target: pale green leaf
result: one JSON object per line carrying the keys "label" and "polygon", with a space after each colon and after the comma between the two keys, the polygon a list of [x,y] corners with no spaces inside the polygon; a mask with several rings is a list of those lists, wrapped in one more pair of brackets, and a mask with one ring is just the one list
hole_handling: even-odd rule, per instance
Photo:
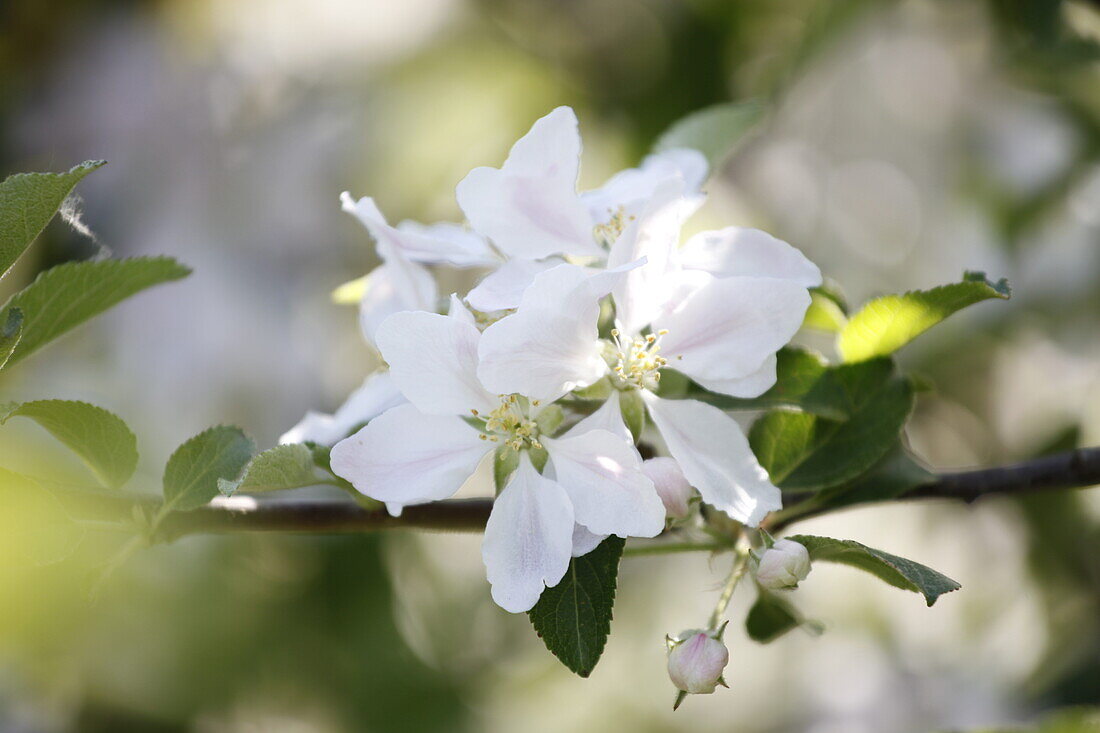
{"label": "pale green leaf", "polygon": [[682,118],[669,127],[659,138],[654,147],[657,152],[678,148],[690,148],[702,152],[707,159],[712,171],[717,170],[726,157],[732,153],[738,145],[763,117],[764,106],[758,101],[745,101],[734,103],[724,103],[701,109]]}
{"label": "pale green leaf", "polygon": [[188,511],[203,506],[219,494],[218,479],[235,480],[249,461],[254,447],[252,442],[239,428],[228,426],[218,426],[207,430],[193,437],[181,445],[168,460],[163,479],[163,486],[165,503],[162,511]]}
{"label": "pale green leaf", "polygon": [[238,492],[249,493],[256,493],[308,487],[323,483],[327,480],[316,470],[313,451],[305,444],[290,444],[277,446],[258,454],[251,459],[238,480],[219,478],[217,484],[221,493],[228,496]]}
{"label": "pale green leaf", "polygon": [[46,564],[60,561],[72,554],[84,536],[84,528],[68,515],[60,501],[44,487],[28,477],[0,469],[0,554],[5,559],[17,554],[37,564]]}
{"label": "pale green leaf", "polygon": [[0,277],[4,276],[20,256],[41,232],[79,181],[92,171],[104,165],[106,161],[88,161],[63,173],[26,173],[9,176],[0,185]]}
{"label": "pale green leaf", "polygon": [[925,598],[928,606],[932,606],[941,595],[957,590],[961,587],[957,582],[924,565],[871,548],[851,540],[841,540],[825,537],[805,535],[798,535],[787,538],[806,546],[812,561],[826,561],[846,564],[872,573],[889,584],[902,589],[921,593]]}
{"label": "pale green leaf", "polygon": [[838,333],[846,326],[847,318],[841,307],[835,300],[820,292],[811,292],[811,303],[805,315],[802,327],[804,328],[832,333]]}
{"label": "pale green leaf", "polygon": [[933,326],[964,307],[989,299],[1009,299],[1010,289],[1005,279],[994,283],[986,279],[984,273],[966,272],[962,282],[941,286],[925,291],[911,291],[904,294],[883,296],[869,302],[848,321],[838,337],[838,349],[845,361],[853,362],[891,354]]}
{"label": "pale green leaf", "polygon": [[18,344],[22,334],[23,314],[19,308],[12,308],[6,311],[6,315],[0,314],[3,319],[3,323],[0,327],[0,371],[7,363],[12,353]]}
{"label": "pale green leaf", "polygon": [[551,652],[570,670],[582,677],[588,677],[601,656],[609,634],[616,588],[618,567],[624,546],[623,539],[611,535],[589,554],[571,560],[570,566],[561,582],[555,587],[546,589],[538,602],[528,613],[535,630]]}
{"label": "pale green leaf", "polygon": [[1,321],[16,307],[23,312],[22,336],[9,361],[14,363],[83,322],[115,305],[121,301],[151,286],[185,277],[191,271],[173,259],[165,257],[142,257],[133,259],[66,263],[45,271],[28,287],[11,298],[0,313]]}
{"label": "pale green leaf", "polygon": [[136,468],[138,460],[136,438],[123,420],[107,410],[84,402],[61,400],[41,400],[10,406],[0,416],[0,425],[15,416],[31,418],[80,457],[104,487],[118,488],[127,482]]}

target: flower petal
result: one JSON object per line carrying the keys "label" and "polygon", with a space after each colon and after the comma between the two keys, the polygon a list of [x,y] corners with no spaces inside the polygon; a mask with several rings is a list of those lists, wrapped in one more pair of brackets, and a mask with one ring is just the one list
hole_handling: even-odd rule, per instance
{"label": "flower petal", "polygon": [[410,311],[391,315],[377,330],[376,341],[383,358],[389,363],[392,376],[399,389],[421,412],[438,415],[467,415],[473,410],[489,412],[499,403],[482,385],[477,376],[480,333],[475,326],[458,318],[431,313]]}
{"label": "flower petal", "polygon": [[683,180],[686,192],[697,192],[707,177],[708,165],[705,156],[697,150],[682,148],[667,150],[647,156],[638,168],[625,169],[612,177],[599,188],[581,194],[582,201],[587,205],[594,220],[605,221],[621,208],[633,214],[639,204],[653,196],[658,187],[669,179],[678,177]]}
{"label": "flower petal", "polygon": [[459,267],[488,266],[498,261],[483,237],[457,224],[444,223],[428,226],[409,221],[404,222],[397,228],[390,226],[371,197],[364,197],[355,201],[347,191],[341,194],[342,209],[356,217],[370,233],[380,249],[385,248],[398,251],[409,260],[430,263],[448,263]]}
{"label": "flower petal", "polygon": [[329,445],[342,438],[346,434],[339,434],[333,415],[311,411],[306,412],[300,421],[284,433],[278,440],[279,444],[293,444],[307,442],[312,442],[324,445]]}
{"label": "flower petal", "polygon": [[559,583],[568,568],[571,556],[574,519],[569,497],[561,486],[536,472],[527,455],[522,454],[519,466],[503,491],[495,500],[485,531],[482,546],[482,553],[494,601],[506,611],[517,613],[528,611],[535,605],[545,587],[551,587]]}
{"label": "flower petal", "polygon": [[572,540],[572,557],[580,557],[587,554],[596,548],[607,536],[595,534],[590,531],[582,525],[575,523]]}
{"label": "flower petal", "polygon": [[609,398],[596,411],[579,421],[562,436],[563,438],[580,436],[593,430],[605,430],[619,437],[629,444],[633,446],[633,438],[622,416],[620,398],[617,390],[613,390]]}
{"label": "flower petal", "polygon": [[679,251],[679,260],[684,268],[704,270],[718,277],[748,276],[789,280],[809,288],[821,285],[822,277],[819,268],[797,249],[785,242],[761,230],[738,227],[729,227],[721,230],[702,232],[690,238]]}
{"label": "flower petal", "polygon": [[560,259],[539,260],[511,259],[489,274],[467,294],[467,302],[474,308],[484,313],[517,308],[521,301],[525,291],[539,274],[562,263]]}
{"label": "flower petal", "polygon": [[661,399],[647,392],[642,392],[652,419],[662,436],[672,457],[676,459],[688,481],[699,490],[702,500],[748,526],[756,526],[767,513],[781,508],[781,491],[769,481],[767,473],[753,454],[744,433],[733,419],[717,408],[694,400],[673,400]]}
{"label": "flower petal", "polygon": [[680,519],[687,517],[689,513],[689,503],[694,491],[675,459],[667,456],[659,456],[642,461],[642,470],[653,482],[658,495],[665,507],[668,516]]}
{"label": "flower petal", "polygon": [[474,472],[484,455],[494,446],[480,439],[477,431],[458,417],[427,415],[408,403],[388,410],[352,436],[336,444],[331,451],[331,465],[335,474],[351,482],[360,493],[383,502],[404,505],[440,500],[452,496]]}
{"label": "flower petal", "polygon": [[662,355],[673,360],[670,366],[694,378],[726,379],[747,377],[761,368],[766,358],[790,341],[799,328],[810,302],[810,295],[804,286],[785,280],[743,277],[717,278],[696,271],[694,278],[702,277],[703,285],[692,295],[661,315],[653,324],[655,328],[669,330],[661,343]]}
{"label": "flower petal", "polygon": [[657,316],[665,299],[669,273],[673,268],[673,257],[680,240],[681,227],[703,202],[701,196],[686,196],[683,181],[677,177],[663,182],[655,190],[652,197],[628,225],[614,243],[608,257],[608,268],[614,268],[645,258],[646,264],[627,273],[612,290],[616,307],[616,319],[620,328],[628,334],[637,334]]}
{"label": "flower petal", "polygon": [[[360,327],[368,343],[375,344],[375,333],[382,322],[392,314],[405,311],[434,310],[437,298],[437,290],[434,278],[425,268],[391,250],[383,256],[385,262],[370,273],[366,290],[360,303],[359,315]],[[380,246],[380,253],[386,250]]]}
{"label": "flower petal", "polygon": [[513,257],[539,259],[557,254],[602,255],[593,238],[593,221],[575,189],[579,168],[580,142],[576,117],[570,108],[560,107],[536,122],[528,133],[515,144],[501,170],[485,167],[475,168],[458,185],[456,192],[459,205],[475,229],[491,239],[500,250]]}
{"label": "flower petal", "polygon": [[476,327],[476,320],[474,316],[462,301],[456,294],[452,293],[449,299],[448,317],[455,319],[472,326]]}
{"label": "flower petal", "polygon": [[751,398],[759,396],[772,387],[777,382],[777,354],[771,354],[765,360],[761,367],[745,377],[724,379],[713,379],[696,376],[695,381],[707,389],[716,392],[740,398]]}
{"label": "flower petal", "polygon": [[604,430],[594,430],[578,436],[555,439],[541,438],[549,454],[555,478],[567,491],[573,503],[576,521],[596,534],[615,534],[622,537],[634,536],[653,537],[664,529],[665,510],[652,482],[641,470],[641,458],[636,449],[612,433]]}

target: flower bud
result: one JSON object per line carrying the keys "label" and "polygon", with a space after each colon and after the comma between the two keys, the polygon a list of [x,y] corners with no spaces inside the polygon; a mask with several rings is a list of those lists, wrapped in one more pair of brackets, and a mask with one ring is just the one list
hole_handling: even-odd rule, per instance
{"label": "flower bud", "polygon": [[800,581],[806,578],[811,568],[809,554],[805,546],[792,540],[782,539],[777,541],[761,555],[756,572],[756,578],[760,585],[771,590],[794,589]]}
{"label": "flower bud", "polygon": [[689,510],[689,501],[693,494],[693,489],[683,474],[678,463],[672,457],[657,457],[643,461],[642,470],[645,475],[652,480],[669,517],[680,519],[687,517]]}
{"label": "flower bud", "polygon": [[668,672],[671,680],[682,693],[703,694],[713,693],[718,684],[726,685],[721,675],[729,660],[729,654],[725,645],[720,639],[720,631],[706,631],[695,629],[682,632],[676,639],[669,637]]}

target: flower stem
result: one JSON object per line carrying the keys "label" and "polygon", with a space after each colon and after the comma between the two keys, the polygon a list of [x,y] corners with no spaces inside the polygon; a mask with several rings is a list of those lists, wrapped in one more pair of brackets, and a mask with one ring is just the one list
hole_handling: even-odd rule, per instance
{"label": "flower stem", "polygon": [[739,582],[744,575],[748,568],[749,552],[748,548],[743,547],[738,549],[729,575],[721,594],[709,619],[707,628],[710,630],[717,629]]}

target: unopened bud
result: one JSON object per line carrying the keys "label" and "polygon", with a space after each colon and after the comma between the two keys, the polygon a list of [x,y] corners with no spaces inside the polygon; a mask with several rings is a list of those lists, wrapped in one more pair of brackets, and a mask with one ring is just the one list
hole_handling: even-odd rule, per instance
{"label": "unopened bud", "polygon": [[756,578],[760,585],[771,590],[794,589],[802,579],[806,578],[811,568],[809,553],[802,544],[786,539],[777,541],[761,555],[756,573]]}
{"label": "unopened bud", "polygon": [[669,517],[680,519],[687,517],[689,510],[689,502],[693,494],[693,489],[683,474],[679,464],[672,457],[657,457],[643,461],[642,470],[645,475],[652,480]]}
{"label": "unopened bud", "polygon": [[682,693],[701,694],[712,694],[718,684],[726,685],[721,675],[729,660],[729,654],[725,644],[720,640],[721,631],[708,631],[694,629],[682,632],[677,638],[668,637],[668,671],[671,681]]}

